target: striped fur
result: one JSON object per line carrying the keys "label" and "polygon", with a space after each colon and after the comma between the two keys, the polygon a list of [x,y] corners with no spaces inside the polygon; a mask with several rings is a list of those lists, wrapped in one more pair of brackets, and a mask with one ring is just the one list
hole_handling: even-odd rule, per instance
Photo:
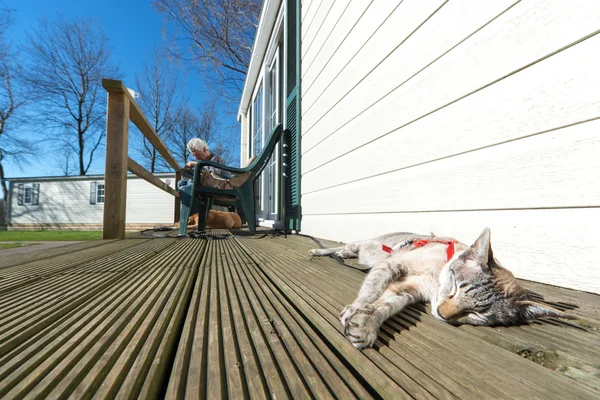
{"label": "striped fur", "polygon": [[[358,348],[370,347],[374,344],[380,327],[383,322],[409,305],[420,301],[431,302],[433,315],[441,321],[454,324],[489,325],[507,325],[516,324],[542,317],[570,318],[560,311],[529,300],[525,291],[518,283],[510,271],[502,267],[493,256],[490,238],[490,231],[487,227],[471,247],[453,239],[407,233],[394,233],[329,249],[313,249],[308,252],[312,256],[336,255],[342,258],[358,258],[359,263],[371,267],[354,302],[344,308],[340,316],[346,337]],[[447,261],[445,241],[455,241],[455,253],[451,260]],[[416,248],[409,243],[423,239],[430,241],[426,246]],[[382,250],[382,244],[391,247],[395,250],[390,255]]]}

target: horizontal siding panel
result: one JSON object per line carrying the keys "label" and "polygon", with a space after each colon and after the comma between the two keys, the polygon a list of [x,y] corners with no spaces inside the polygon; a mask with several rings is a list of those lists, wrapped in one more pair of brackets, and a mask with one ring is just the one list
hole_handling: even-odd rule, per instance
{"label": "horizontal siding panel", "polygon": [[[175,198],[170,194],[161,190],[141,179],[128,180],[127,194],[126,223],[156,223],[169,224],[173,223]],[[175,179],[170,179],[170,187],[175,189]]]}
{"label": "horizontal siding panel", "polygon": [[[392,130],[396,129],[495,81],[593,33],[600,29],[600,2],[586,1],[575,7],[570,3],[557,0],[520,2],[480,31],[417,75],[391,92],[388,96],[374,107],[369,107],[397,84],[400,73],[393,75],[386,73],[380,75],[377,70],[361,83],[310,129],[316,131],[309,134],[309,128],[303,119],[305,133],[303,147],[304,153],[310,152],[312,148],[331,135],[344,138],[351,132],[362,132],[361,141],[347,141],[337,148],[322,142],[332,153],[331,157],[335,157],[372,140]],[[385,125],[375,122],[389,115],[397,115],[392,124]]]}
{"label": "horizontal siding panel", "polygon": [[[336,137],[337,143],[321,147],[303,157],[303,192],[307,193],[383,173],[446,157],[455,154],[561,127],[600,116],[600,80],[598,76],[600,61],[594,49],[600,48],[600,37],[593,37],[552,57],[426,117],[363,146],[337,159],[318,167],[332,150],[342,145],[343,141],[362,141],[363,132],[350,132],[343,138]],[[389,115],[376,122],[391,124],[395,116]],[[357,160],[364,160],[360,168],[356,168]]]}
{"label": "horizontal siding panel", "polygon": [[600,277],[598,273],[597,261],[600,257],[600,247],[597,242],[600,232],[600,226],[597,222],[600,218],[600,208],[590,209],[537,210],[484,211],[455,213],[408,213],[386,214],[334,215],[307,215],[303,217],[303,233],[320,238],[334,238],[343,242],[349,242],[374,237],[387,232],[407,231],[426,234],[432,231],[440,235],[449,235],[467,243],[474,241],[486,226],[491,228],[494,254],[502,264],[513,272],[519,278],[596,293],[600,293]]}
{"label": "horizontal siding panel", "polygon": [[[354,2],[334,1],[333,5],[328,13],[324,18],[318,31],[312,39],[309,44],[303,43],[301,47],[302,60],[301,67],[303,71],[307,70],[308,65],[314,61],[316,56],[321,50],[326,43],[329,43],[329,37],[332,33],[337,25],[345,19],[345,15],[346,9]],[[304,36],[307,28],[302,24],[301,28]]]}
{"label": "horizontal siding panel", "polygon": [[318,0],[303,0],[305,1],[301,1],[301,19],[303,23],[305,20],[306,15],[310,10],[311,6],[312,8]]}
{"label": "horizontal siding panel", "polygon": [[[308,70],[303,76],[303,91],[302,96],[303,106],[306,110],[310,109],[315,99],[322,93],[324,89],[353,59],[365,44],[370,49],[375,42],[373,36],[396,9],[402,9],[402,6],[398,7],[398,3],[391,1],[380,1],[372,4],[340,44],[331,58],[321,71],[314,68]],[[401,22],[406,25],[405,29],[400,29],[402,37],[406,36],[430,13],[422,12],[408,16],[421,19],[413,21],[409,18]],[[421,4],[421,9],[428,10],[433,7],[425,7]],[[375,64],[381,60],[374,57]],[[435,4],[441,3],[441,0],[437,0]]]}
{"label": "horizontal siding panel", "polygon": [[[322,9],[313,19],[308,25],[303,23],[301,26],[302,33],[301,50],[303,52],[305,52],[310,48],[315,38],[319,33],[323,25],[329,14],[334,7],[337,2],[331,1],[323,1],[321,5]],[[306,50],[302,50],[304,48],[308,49]]]}
{"label": "horizontal siding panel", "polygon": [[484,26],[514,4],[514,0],[507,0],[485,3],[474,0],[463,2],[454,2],[446,3],[439,1],[426,3],[428,7],[423,7],[423,3],[416,1],[405,1],[395,11],[371,40],[333,82],[317,78],[317,94],[307,95],[304,108],[303,123],[307,134],[311,133],[311,128],[325,115],[362,80],[366,79],[367,85],[372,91],[370,98],[381,97],[451,49],[476,31]]}
{"label": "horizontal siding panel", "polygon": [[590,122],[437,161],[324,190],[303,195],[302,200],[304,215],[317,214],[328,214],[455,210],[472,210],[518,208],[600,206],[600,190],[597,184],[597,178],[600,171],[600,119]]}
{"label": "horizontal siding panel", "polygon": [[[314,58],[305,57],[302,61],[302,80],[309,82],[314,80],[314,76],[318,75],[328,63],[339,47],[346,39],[363,14],[369,7],[373,1],[353,0],[344,11],[340,19],[336,23],[330,35],[327,36],[325,42],[321,45],[316,46],[319,50],[314,54]],[[328,18],[336,18],[331,12]],[[316,43],[311,47],[315,47]]]}
{"label": "horizontal siding panel", "polygon": [[315,4],[311,7],[307,14],[302,19],[302,31],[301,35],[303,44],[306,39],[305,35],[309,32],[315,32],[319,27],[319,20],[323,21],[323,17],[327,14],[327,10],[331,7],[332,2],[321,0],[315,0]]}

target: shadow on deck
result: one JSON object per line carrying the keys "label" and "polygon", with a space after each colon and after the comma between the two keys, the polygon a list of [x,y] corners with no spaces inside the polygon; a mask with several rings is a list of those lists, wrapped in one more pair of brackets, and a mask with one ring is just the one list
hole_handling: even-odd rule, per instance
{"label": "shadow on deck", "polygon": [[308,259],[307,250],[316,244],[307,237],[266,235],[230,237],[222,239],[165,238],[142,237],[117,241],[85,242],[3,260],[0,272],[0,398],[114,397],[169,398],[470,398],[600,398],[600,296],[528,282],[524,286],[578,318],[573,321],[548,320],[515,327],[455,327],[436,321],[425,307],[410,308],[384,325],[375,348],[359,352],[344,338],[338,318],[340,310],[354,299],[365,273],[339,264],[331,259]]}

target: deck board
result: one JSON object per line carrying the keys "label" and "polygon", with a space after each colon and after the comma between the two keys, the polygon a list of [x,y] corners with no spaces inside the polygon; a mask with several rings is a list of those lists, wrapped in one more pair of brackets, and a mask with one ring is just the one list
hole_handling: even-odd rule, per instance
{"label": "deck board", "polygon": [[95,245],[69,245],[43,255],[23,257],[0,270],[0,393],[1,399],[43,397],[104,398],[127,397],[156,398],[366,398],[600,398],[600,296],[524,281],[524,285],[541,298],[577,317],[574,321],[544,320],[527,325],[508,327],[454,327],[435,320],[423,304],[409,308],[384,324],[374,348],[358,351],[345,339],[339,319],[340,310],[354,299],[366,272],[344,266],[329,258],[308,259],[307,249],[317,246],[310,238],[294,235],[285,238],[265,233],[253,236],[218,231],[208,238],[173,238],[170,233],[116,241],[100,241]]}

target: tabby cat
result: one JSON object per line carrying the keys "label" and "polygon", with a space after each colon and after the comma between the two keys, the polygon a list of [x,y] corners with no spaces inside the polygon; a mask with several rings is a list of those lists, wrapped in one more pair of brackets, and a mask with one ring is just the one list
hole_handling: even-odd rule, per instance
{"label": "tabby cat", "polygon": [[405,233],[392,233],[368,240],[351,243],[341,247],[328,249],[313,249],[308,252],[312,256],[336,255],[342,258],[358,258],[360,263],[371,267],[354,302],[343,309],[341,319],[347,337],[356,348],[372,347],[376,339],[378,331],[383,322],[409,305],[421,301],[430,301],[433,315],[439,320],[453,324],[490,325],[512,325],[542,317],[571,318],[560,311],[528,299],[526,291],[519,285],[512,273],[500,265],[493,255],[490,239],[490,230],[486,228],[472,246],[468,246],[454,239]]}

